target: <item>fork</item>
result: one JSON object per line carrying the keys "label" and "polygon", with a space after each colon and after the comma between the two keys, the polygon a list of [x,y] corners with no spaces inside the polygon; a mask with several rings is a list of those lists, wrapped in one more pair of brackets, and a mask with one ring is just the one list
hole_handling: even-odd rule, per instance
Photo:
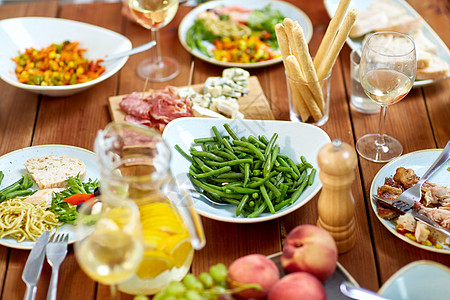
{"label": "fork", "polygon": [[52,235],[51,239],[46,248],[46,256],[48,262],[52,268],[52,273],[49,287],[47,295],[47,300],[56,300],[57,292],[57,287],[59,271],[59,267],[65,258],[67,253],[68,238],[68,234],[60,234],[56,235]]}
{"label": "fork", "polygon": [[412,187],[404,191],[392,204],[403,211],[411,209],[414,203],[415,202],[420,200],[421,196],[421,189],[424,182],[450,158],[450,140],[439,156],[436,160],[425,173],[420,178],[418,182]]}

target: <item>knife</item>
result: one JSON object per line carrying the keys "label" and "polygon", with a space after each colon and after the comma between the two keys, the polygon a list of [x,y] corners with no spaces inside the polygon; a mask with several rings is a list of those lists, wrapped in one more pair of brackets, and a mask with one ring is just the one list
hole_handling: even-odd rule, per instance
{"label": "knife", "polygon": [[440,232],[450,238],[450,230],[443,227],[432,219],[413,208],[408,206],[398,205],[400,201],[392,201],[391,199],[382,197],[375,194],[371,196],[378,201],[395,211],[401,214],[410,213],[416,220],[421,221],[432,228]]}
{"label": "knife", "polygon": [[24,296],[24,300],[28,300],[35,299],[36,295],[37,287],[37,283],[40,276],[45,256],[45,249],[47,244],[48,244],[50,232],[46,230],[38,239],[36,243],[30,252],[26,263],[24,269],[22,276],[23,281],[25,282],[27,286],[26,291]]}

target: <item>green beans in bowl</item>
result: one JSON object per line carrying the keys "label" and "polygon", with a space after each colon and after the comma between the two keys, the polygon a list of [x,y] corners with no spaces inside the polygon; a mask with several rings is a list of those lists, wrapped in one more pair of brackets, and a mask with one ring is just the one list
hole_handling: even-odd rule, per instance
{"label": "green beans in bowl", "polygon": [[316,195],[322,186],[317,174],[317,153],[322,146],[330,142],[328,135],[321,129],[313,125],[281,121],[241,120],[225,120],[198,118],[182,118],[169,123],[162,136],[173,150],[171,165],[171,172],[182,188],[201,191],[213,200],[233,204],[226,206],[210,204],[194,198],[193,200],[195,208],[201,215],[217,220],[236,223],[254,223],[274,219],[292,212],[305,204]]}

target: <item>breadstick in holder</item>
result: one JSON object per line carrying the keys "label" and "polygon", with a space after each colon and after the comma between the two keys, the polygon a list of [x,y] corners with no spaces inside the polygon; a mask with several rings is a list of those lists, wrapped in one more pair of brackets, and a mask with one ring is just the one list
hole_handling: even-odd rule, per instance
{"label": "breadstick in holder", "polygon": [[[286,67],[288,78],[287,79],[290,85],[291,100],[293,104],[298,100],[298,107],[300,115],[304,106],[305,106],[313,118],[315,122],[319,121],[323,117],[323,113],[316,103],[312,94],[308,87],[309,85],[304,79],[301,75],[300,67],[297,60],[294,55],[289,55],[286,59]],[[302,118],[301,116],[302,121],[307,121]]]}
{"label": "breadstick in holder", "polygon": [[296,26],[293,31],[293,46],[297,49],[298,55],[296,58],[299,62],[305,81],[309,83],[308,86],[319,108],[323,113],[324,105],[324,99],[321,87],[319,83],[318,77],[315,70],[312,59],[309,53],[308,46],[306,40],[304,36],[303,30],[300,26]]}
{"label": "breadstick in holder", "polygon": [[[286,74],[289,77],[293,76],[292,69],[288,66],[287,62],[287,58],[290,54],[288,39],[285,29],[281,24],[276,24],[275,28],[277,39],[281,52]],[[291,94],[292,99],[291,104],[293,108],[295,113],[300,116],[301,121],[304,122],[310,117],[310,113],[303,100],[300,93],[296,92]],[[289,91],[296,91],[296,87],[292,81],[287,80],[287,84]]]}
{"label": "breadstick in holder", "polygon": [[314,66],[317,72],[318,68],[319,70],[320,65],[327,54],[335,38],[343,19],[348,8],[351,0],[340,0],[338,7],[333,18],[330,20],[329,25],[326,30],[325,34],[320,44],[314,59]]}
{"label": "breadstick in holder", "polygon": [[323,79],[330,73],[341,50],[345,42],[356,19],[357,13],[357,9],[351,9],[347,14],[341,27],[327,55],[322,62],[317,72],[318,79]]}

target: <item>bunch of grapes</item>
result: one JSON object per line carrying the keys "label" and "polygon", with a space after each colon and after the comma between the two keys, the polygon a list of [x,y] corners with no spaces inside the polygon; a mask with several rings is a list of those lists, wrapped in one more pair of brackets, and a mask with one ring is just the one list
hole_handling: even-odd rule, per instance
{"label": "bunch of grapes", "polygon": [[[198,275],[198,277],[191,273],[187,274],[181,282],[171,282],[167,287],[160,291],[154,296],[153,300],[215,300],[223,295],[230,294],[231,292],[227,285],[226,280],[228,271],[226,265],[220,263],[210,267],[209,272],[204,272]],[[142,299],[146,299],[146,297],[138,296],[134,300]]]}

